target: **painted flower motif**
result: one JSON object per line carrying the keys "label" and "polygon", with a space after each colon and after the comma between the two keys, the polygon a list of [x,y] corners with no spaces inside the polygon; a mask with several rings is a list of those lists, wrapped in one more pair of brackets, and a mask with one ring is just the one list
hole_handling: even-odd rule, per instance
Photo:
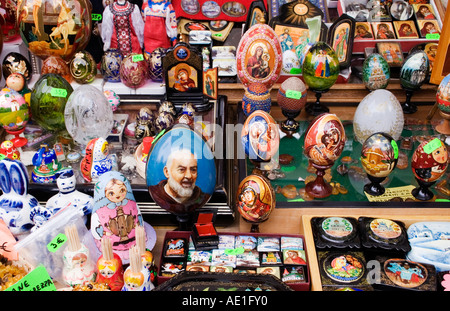
{"label": "painted flower motif", "polygon": [[444,289],[444,291],[450,291],[450,273],[448,273],[443,276],[443,282],[442,280],[441,284]]}

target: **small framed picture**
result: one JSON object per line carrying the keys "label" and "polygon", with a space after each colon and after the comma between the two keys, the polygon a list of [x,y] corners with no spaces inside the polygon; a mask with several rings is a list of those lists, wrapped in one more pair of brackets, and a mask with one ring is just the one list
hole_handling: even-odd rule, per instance
{"label": "small framed picture", "polygon": [[218,83],[218,67],[214,67],[216,68],[212,68],[205,71],[203,71],[203,78],[204,84],[203,89],[203,93],[209,97],[213,99],[217,99],[218,91],[217,93]]}
{"label": "small framed picture", "polygon": [[419,35],[416,28],[414,21],[394,21],[394,27],[398,38],[401,39],[415,38],[419,38]]}
{"label": "small framed picture", "polygon": [[396,42],[380,42],[378,43],[377,44],[377,50],[379,54],[381,54],[391,67],[401,67],[403,63],[404,59],[402,50],[401,49],[400,44]]}
{"label": "small framed picture", "polygon": [[332,24],[329,30],[328,35],[328,42],[335,51],[338,58],[341,69],[349,67],[351,59],[354,39],[353,35],[355,32],[355,19],[345,14],[343,14]]}
{"label": "small framed picture", "polygon": [[435,20],[417,20],[418,25],[421,37],[424,38],[431,37],[428,35],[440,35],[441,30],[437,21]]}
{"label": "small framed picture", "polygon": [[374,35],[372,29],[372,28],[369,22],[356,22],[355,27],[355,33],[354,38],[355,40],[374,39]]}
{"label": "small framed picture", "polygon": [[399,20],[404,21],[410,19],[414,13],[413,7],[406,1],[400,0],[396,0],[398,1],[394,1],[390,7],[390,13],[395,20]]}
{"label": "small framed picture", "polygon": [[396,39],[393,26],[391,22],[372,22],[372,27],[375,37],[375,39],[379,39],[383,40],[388,39]]}
{"label": "small framed picture", "polygon": [[417,21],[418,20],[435,20],[436,18],[436,16],[432,7],[430,4],[413,4],[413,6]]}

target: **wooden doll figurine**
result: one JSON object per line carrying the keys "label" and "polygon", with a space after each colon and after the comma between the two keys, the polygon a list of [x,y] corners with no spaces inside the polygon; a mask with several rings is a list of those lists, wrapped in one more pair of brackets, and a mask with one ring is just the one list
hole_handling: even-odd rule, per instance
{"label": "wooden doll figurine", "polygon": [[119,256],[113,252],[111,240],[105,237],[101,239],[101,248],[102,254],[97,261],[97,268],[98,272],[96,282],[98,283],[107,284],[112,291],[121,291],[124,284],[123,276],[124,272],[122,262]]}
{"label": "wooden doll figurine", "polygon": [[174,8],[169,0],[144,0],[142,7],[142,12],[145,24],[144,29],[144,50],[150,58],[150,55],[155,49],[160,48],[167,49],[175,44],[177,35],[177,23]]}
{"label": "wooden doll figurine", "polygon": [[65,234],[68,239],[68,245],[64,251],[63,256],[64,265],[63,270],[63,279],[66,284],[70,286],[81,285],[87,281],[94,281],[96,276],[95,271],[95,266],[92,261],[87,247],[82,242],[81,244],[76,225],[70,225],[65,228]]}
{"label": "wooden doll figurine", "polygon": [[105,8],[103,15],[101,37],[104,43],[104,52],[111,48],[120,50],[124,58],[131,53],[135,53],[142,54],[144,23],[138,6],[126,0],[117,0]]}
{"label": "wooden doll figurine", "polygon": [[153,284],[149,281],[150,277],[149,272],[144,266],[142,262],[141,255],[139,248],[135,245],[130,249],[129,254],[130,260],[130,264],[125,271],[124,276],[124,285],[121,291],[149,291],[154,288]]}

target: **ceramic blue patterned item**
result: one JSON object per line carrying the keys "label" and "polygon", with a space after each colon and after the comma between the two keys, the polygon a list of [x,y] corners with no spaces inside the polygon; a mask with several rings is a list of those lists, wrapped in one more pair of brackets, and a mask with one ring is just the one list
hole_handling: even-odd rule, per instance
{"label": "ceramic blue patterned item", "polygon": [[413,261],[435,265],[437,271],[446,271],[450,270],[450,222],[417,222],[410,226],[407,231],[408,239],[411,246],[411,250],[407,255],[407,259]]}
{"label": "ceramic blue patterned item", "polygon": [[34,168],[32,172],[32,181],[38,183],[54,183],[59,174],[62,169],[62,164],[58,160],[54,149],[49,148],[47,144],[43,144],[39,150],[33,155],[32,161]]}
{"label": "ceramic blue patterned item", "polygon": [[271,107],[271,98],[269,89],[263,83],[257,82],[253,82],[255,83],[251,83],[245,91],[242,102],[242,108],[245,115],[248,116],[253,112],[257,110],[261,110],[270,113]]}

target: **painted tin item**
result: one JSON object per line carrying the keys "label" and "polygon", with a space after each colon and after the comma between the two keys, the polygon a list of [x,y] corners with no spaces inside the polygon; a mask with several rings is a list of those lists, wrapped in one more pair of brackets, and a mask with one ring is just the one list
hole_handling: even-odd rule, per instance
{"label": "painted tin item", "polygon": [[299,123],[294,119],[300,114],[302,110],[305,106],[307,101],[307,93],[306,86],[300,78],[296,77],[290,77],[283,82],[280,87],[277,94],[277,102],[281,109],[283,114],[287,119],[282,122],[281,128],[287,131],[295,131],[299,128]]}
{"label": "painted tin item", "polygon": [[7,88],[3,88],[0,92],[0,125],[4,128],[6,132],[15,136],[15,137],[11,139],[16,148],[22,147],[29,141],[24,137],[18,135],[25,130],[25,127],[29,120],[30,116],[29,107],[23,96],[19,93],[11,89]]}
{"label": "painted tin item", "polygon": [[360,248],[360,243],[358,225],[356,219],[349,217],[342,217],[332,216],[330,217],[315,217],[311,219],[311,223],[316,247],[321,249],[326,248]]}
{"label": "painted tin item", "polygon": [[248,88],[245,90],[244,95],[242,101],[242,109],[245,115],[245,116],[249,116],[253,112],[257,110],[261,110],[270,113],[271,107],[271,98],[269,90],[267,88],[263,83],[254,82],[249,84]]}
{"label": "painted tin item", "polygon": [[3,194],[0,197],[0,217],[5,223],[13,235],[17,237],[24,234],[29,233],[34,224],[30,217],[31,209],[39,205],[39,204],[36,198],[27,193],[29,181],[27,169],[23,163],[19,161],[7,159],[0,160],[0,186]]}
{"label": "painted tin item", "polygon": [[0,7],[4,10],[2,13],[2,18],[0,22],[0,27],[2,31],[3,42],[9,42],[20,38],[19,28],[19,24],[17,21],[17,11],[18,1],[16,0],[6,1],[8,0],[0,0]]}
{"label": "painted tin item", "polygon": [[4,157],[8,158],[12,160],[20,160],[20,154],[19,150],[15,147],[12,141],[8,140],[4,141],[3,141],[0,146],[0,154]]}
{"label": "painted tin item", "polygon": [[55,2],[50,0],[45,0],[37,2],[32,0],[27,0],[20,3],[18,10],[18,22],[20,25],[20,34],[25,44],[31,53],[43,59],[51,55],[61,56],[64,60],[69,61],[76,52],[82,50],[88,44],[92,28],[90,3],[86,0],[67,0]]}
{"label": "painted tin item", "polygon": [[249,175],[241,181],[238,187],[237,194],[237,207],[239,212],[244,219],[252,223],[260,223],[268,219],[269,216],[275,207],[276,203],[275,192],[269,181],[265,178],[259,175]]}
{"label": "painted tin item", "polygon": [[80,164],[80,169],[83,177],[86,181],[91,182],[96,182],[101,175],[112,170],[115,167],[116,163],[114,155],[109,154],[109,148],[108,143],[105,139],[100,137],[101,138],[95,138],[90,140],[87,145],[85,151],[85,155]]}
{"label": "painted tin item", "polygon": [[387,62],[380,54],[376,53],[371,53],[365,60],[363,64],[362,73],[362,80],[367,89],[371,91],[378,89],[385,89],[389,83],[390,77],[390,68]]}
{"label": "painted tin item", "polygon": [[101,61],[101,65],[100,70],[104,80],[110,82],[121,82],[120,75],[120,68],[122,61],[123,57],[118,49],[108,49],[103,55]]}
{"label": "painted tin item", "polygon": [[149,69],[149,74],[152,81],[158,82],[162,82],[163,78],[162,59],[165,53],[165,49],[160,47],[153,50],[147,60]]}
{"label": "painted tin item", "polygon": [[362,144],[371,135],[377,132],[382,132],[390,135],[395,140],[399,139],[404,126],[404,114],[400,103],[393,93],[387,90],[382,89],[378,89],[365,96],[356,109],[353,120],[353,129],[356,140]]}
{"label": "painted tin item", "polygon": [[144,58],[142,54],[131,53],[122,60],[120,67],[120,78],[123,84],[131,88],[137,88],[142,87],[145,83],[148,76],[148,65]]}
{"label": "painted tin item", "polygon": [[73,139],[82,146],[85,146],[92,139],[99,137],[107,138],[111,133],[114,121],[113,114],[110,103],[108,101],[101,90],[91,85],[81,85],[74,90],[69,96],[64,109],[64,120],[66,129]]}
{"label": "painted tin item", "polygon": [[69,83],[73,82],[73,78],[70,72],[70,69],[68,64],[59,56],[50,56],[46,58],[43,61],[41,69],[41,76],[51,73],[60,75],[61,76]]}
{"label": "painted tin item", "polygon": [[252,83],[258,82],[264,84],[270,90],[273,85],[278,79],[281,73],[282,61],[282,49],[276,34],[272,28],[265,24],[255,24],[246,31],[240,40],[237,51],[237,65],[238,77],[246,89]]}
{"label": "painted tin item", "polygon": [[2,64],[2,72],[5,79],[12,73],[19,73],[24,76],[26,81],[30,81],[32,77],[32,67],[30,62],[22,54],[15,52],[9,52],[4,58]]}
{"label": "painted tin item", "polygon": [[97,66],[95,61],[91,54],[84,50],[76,53],[70,62],[69,66],[71,74],[75,80],[77,82],[81,84],[91,83],[95,79],[97,72]]}
{"label": "painted tin item", "polygon": [[362,246],[368,249],[393,251],[408,252],[412,249],[408,241],[408,240],[404,223],[396,220],[381,218],[363,217],[359,217],[358,221]]}
{"label": "painted tin item", "polygon": [[435,291],[436,289],[435,270],[433,266],[407,260],[400,258],[389,258],[383,264],[383,273],[386,275],[387,279],[381,277],[381,285],[388,286],[408,290],[421,291],[419,290]]}
{"label": "painted tin item", "polygon": [[52,132],[58,132],[65,131],[66,129],[64,117],[64,112],[67,101],[73,90],[72,86],[61,76],[57,74],[46,74],[41,76],[35,85],[31,94],[30,106],[33,120],[37,122],[42,128]]}
{"label": "painted tin item", "polygon": [[354,283],[359,281],[366,275],[365,261],[363,257],[358,255],[358,252],[350,252],[346,253],[332,252],[321,262],[321,269],[326,277],[330,279],[335,283],[342,284]]}
{"label": "painted tin item", "polygon": [[271,115],[266,112],[258,110],[248,116],[243,126],[241,133],[241,142],[245,152],[249,159],[257,162],[268,161],[278,152],[280,140],[279,130],[276,122]]}
{"label": "painted tin item", "polygon": [[339,61],[334,51],[327,43],[319,41],[310,47],[303,61],[302,70],[303,79],[312,91],[327,91],[336,82],[340,72]]}
{"label": "painted tin item", "polygon": [[407,90],[418,90],[422,85],[425,81],[430,71],[430,63],[427,54],[423,51],[418,50],[408,56],[405,60],[400,71],[400,83],[403,88]]}
{"label": "painted tin item", "polygon": [[50,148],[47,144],[43,144],[39,150],[35,153],[32,159],[32,163],[34,167],[31,175],[33,182],[40,183],[54,183],[59,176],[60,172],[63,168],[62,164],[58,161],[55,150]]}
{"label": "painted tin item", "polygon": [[390,135],[383,133],[374,133],[363,143],[361,153],[361,163],[364,170],[367,174],[370,182],[364,186],[364,191],[372,195],[381,195],[386,191],[380,183],[393,171],[397,164],[398,160],[398,147],[396,142]]}

